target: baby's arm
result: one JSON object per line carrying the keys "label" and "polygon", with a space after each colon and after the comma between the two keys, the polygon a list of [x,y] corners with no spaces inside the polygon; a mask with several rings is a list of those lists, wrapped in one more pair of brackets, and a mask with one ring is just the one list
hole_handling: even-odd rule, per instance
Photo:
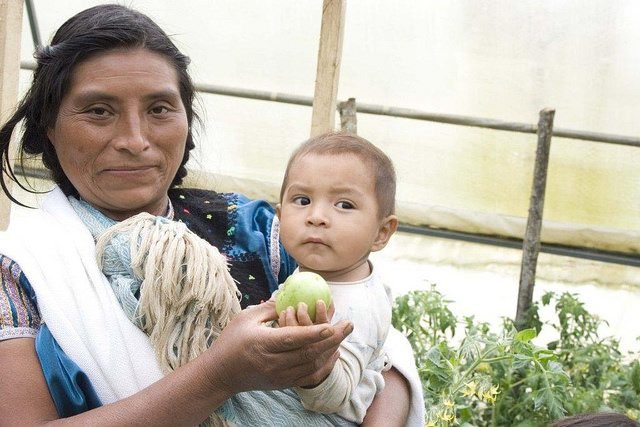
{"label": "baby's arm", "polygon": [[[349,420],[361,423],[376,393],[384,387],[384,381],[381,372],[384,368],[387,360],[382,348],[390,323],[390,307],[387,300],[376,300],[382,303],[372,303],[372,295],[354,294],[352,288],[349,293],[348,301],[340,301],[340,294],[336,303],[344,309],[334,320],[348,319],[354,323],[354,331],[351,335],[351,339],[343,341],[340,347],[340,356],[330,375],[320,384],[312,388],[295,388],[305,408],[324,413],[335,413]],[[283,323],[281,318],[280,325],[293,323]]]}
{"label": "baby's arm", "polygon": [[[374,356],[374,349],[370,347],[362,349],[360,345],[361,341],[357,340],[355,342],[343,343],[340,347],[340,356],[329,376],[320,384],[313,388],[295,388],[305,408],[313,411],[325,413],[335,413],[351,421],[361,423],[369,406],[373,400],[377,391],[381,390],[384,386],[384,381],[381,372],[386,360],[383,353],[376,351],[378,355]],[[380,369],[370,369],[371,362],[380,366]],[[354,323],[354,334],[357,327]]]}

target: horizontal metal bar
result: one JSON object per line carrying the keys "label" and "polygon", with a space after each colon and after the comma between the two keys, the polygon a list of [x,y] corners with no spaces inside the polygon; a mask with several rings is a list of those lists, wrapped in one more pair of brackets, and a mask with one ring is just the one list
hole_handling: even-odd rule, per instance
{"label": "horizontal metal bar", "polygon": [[14,171],[17,176],[23,176],[23,177],[39,179],[44,180],[51,180],[51,174],[49,170],[42,168],[26,167],[28,166],[22,167],[19,165],[14,165]]}
{"label": "horizontal metal bar", "polygon": [[[522,250],[522,240],[503,237],[478,234],[434,228],[426,226],[417,226],[405,224],[400,224],[397,230],[413,234],[442,238],[459,240],[474,243],[510,248]],[[604,251],[588,248],[546,244],[542,242],[541,247],[541,252],[557,255],[593,260],[603,262],[619,264],[630,266],[640,267],[640,256],[626,253]],[[37,179],[50,180],[50,174],[46,169],[28,167],[22,168],[17,164],[15,168],[16,175]]]}
{"label": "horizontal metal bar", "polygon": [[195,86],[198,91],[205,93],[217,95],[228,96],[268,101],[307,106],[312,106],[313,102],[313,98],[311,97],[273,92],[244,89],[201,83],[196,83]]}
{"label": "horizontal metal bar", "polygon": [[[447,239],[451,239],[475,243],[522,250],[523,244],[522,240],[503,237],[478,234],[435,228],[424,226],[416,226],[404,224],[399,224],[398,231],[427,236]],[[604,262],[636,267],[640,267],[640,255],[631,254],[620,252],[604,251],[591,248],[541,243],[540,252],[556,255]]]}
{"label": "horizontal metal bar", "polygon": [[33,71],[36,69],[36,63],[33,61],[26,61],[22,60],[20,64],[21,69]]}
{"label": "horizontal metal bar", "polygon": [[[537,134],[537,125],[466,116],[449,114],[432,113],[404,108],[390,107],[368,104],[356,103],[356,111],[371,114],[405,118],[449,124],[492,129],[497,130],[533,134]],[[565,138],[607,143],[630,146],[640,147],[640,138],[610,134],[573,130],[558,128],[553,128],[552,136]]]}
{"label": "horizontal metal bar", "polygon": [[[533,134],[537,133],[537,125],[460,115],[433,113],[404,108],[384,106],[364,103],[356,103],[356,111],[361,113],[419,120],[432,122],[515,132]],[[230,87],[196,82],[195,86],[198,91],[209,94],[275,102],[307,106],[313,106],[313,97],[282,93]],[[629,146],[640,147],[640,138],[610,134],[555,128],[552,135],[558,137]],[[21,68],[34,71],[36,64],[32,61],[21,61]]]}

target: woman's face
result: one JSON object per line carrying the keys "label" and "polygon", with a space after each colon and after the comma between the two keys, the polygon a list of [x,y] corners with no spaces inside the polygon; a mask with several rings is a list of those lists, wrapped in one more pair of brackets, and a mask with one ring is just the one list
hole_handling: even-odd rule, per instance
{"label": "woman's face", "polygon": [[56,151],[61,167],[82,198],[113,219],[122,220],[143,211],[158,215],[165,214],[168,201],[167,192],[183,158],[188,130],[187,115],[180,96],[177,72],[164,56],[141,48],[126,50],[113,50],[89,59],[79,64],[73,72],[69,90],[63,98],[55,125],[48,130],[48,136]]}

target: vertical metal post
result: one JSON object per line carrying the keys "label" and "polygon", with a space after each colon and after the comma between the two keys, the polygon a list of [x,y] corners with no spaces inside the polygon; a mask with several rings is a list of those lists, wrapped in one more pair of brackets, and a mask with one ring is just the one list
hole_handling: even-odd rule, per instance
{"label": "vertical metal post", "polygon": [[338,110],[340,115],[341,123],[341,129],[350,133],[357,134],[357,128],[356,103],[355,98],[349,98],[346,102],[341,102],[338,106]]}
{"label": "vertical metal post", "polygon": [[313,106],[311,128],[311,137],[334,129],[337,91],[338,87],[344,28],[344,21],[346,6],[346,0],[323,0],[323,6],[322,19],[317,69]]}
{"label": "vertical metal post", "polygon": [[35,48],[42,46],[41,35],[40,37],[39,26],[35,10],[35,7],[32,0],[25,0],[25,4],[30,26],[31,33],[33,42]]}
{"label": "vertical metal post", "polygon": [[555,109],[544,109],[540,112],[537,133],[538,137],[535,161],[532,190],[528,217],[523,245],[523,250],[516,317],[515,322],[517,329],[527,328],[527,313],[532,304],[538,255],[540,248],[542,221],[550,147]]}

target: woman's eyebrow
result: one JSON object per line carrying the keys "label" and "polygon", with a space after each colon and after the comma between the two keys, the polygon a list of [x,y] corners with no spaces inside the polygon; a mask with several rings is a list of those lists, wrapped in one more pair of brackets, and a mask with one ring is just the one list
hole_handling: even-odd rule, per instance
{"label": "woman's eyebrow", "polygon": [[79,104],[88,104],[101,101],[113,101],[117,100],[117,97],[102,91],[90,90],[88,91],[81,92],[73,96],[74,103]]}
{"label": "woman's eyebrow", "polygon": [[[119,97],[104,91],[96,90],[87,90],[89,91],[81,92],[74,96],[75,103],[86,104],[103,101],[104,102],[118,101]],[[165,89],[163,90],[155,91],[147,94],[142,97],[143,101],[150,101],[160,99],[176,99],[181,97],[177,90],[169,89]]]}
{"label": "woman's eyebrow", "polygon": [[177,90],[171,89],[165,89],[148,94],[143,97],[143,100],[147,101],[159,99],[175,99],[180,98],[180,94]]}

